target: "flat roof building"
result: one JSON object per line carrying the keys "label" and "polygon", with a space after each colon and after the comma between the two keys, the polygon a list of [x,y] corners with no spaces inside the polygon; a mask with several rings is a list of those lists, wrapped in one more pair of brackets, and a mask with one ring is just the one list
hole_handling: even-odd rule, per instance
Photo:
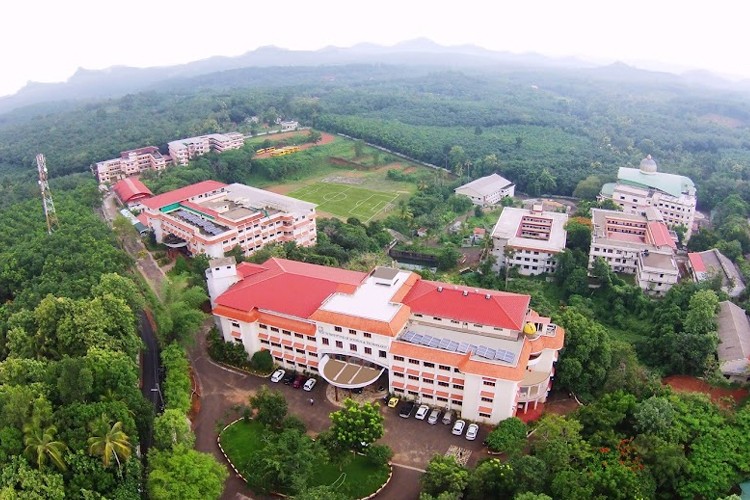
{"label": "flat roof building", "polygon": [[436,407],[459,411],[463,418],[489,423],[495,423],[546,400],[554,374],[554,365],[564,341],[565,331],[529,308],[530,296],[428,281],[409,271],[380,267],[366,273],[273,258],[261,264],[242,263],[238,265],[231,258],[212,261],[206,275],[215,320],[226,342],[240,343],[249,354],[262,350],[269,350],[276,363],[288,369],[317,374],[336,387],[353,389],[387,382],[389,392]]}
{"label": "flat roof building", "polygon": [[244,135],[236,132],[221,134],[209,134],[172,141],[168,143],[169,153],[175,165],[187,165],[190,159],[207,153],[213,151],[220,153],[229,150],[242,148],[244,144]]}
{"label": "flat roof building", "polygon": [[160,171],[166,168],[167,160],[159,151],[157,147],[151,146],[147,146],[142,148],[121,152],[121,157],[92,164],[92,169],[97,178],[100,183],[108,183],[141,173],[148,170]]}
{"label": "flat roof building", "polygon": [[216,258],[239,246],[246,256],[273,242],[283,243],[293,241],[302,246],[313,246],[316,241],[316,205],[272,192],[236,183],[228,185],[212,180],[195,184],[150,198],[143,201],[149,226],[154,232],[157,241],[173,248],[185,248],[191,255],[204,254]]}
{"label": "flat roof building", "polygon": [[669,227],[686,226],[686,240],[691,236],[697,200],[695,186],[692,180],[684,176],[673,174],[657,172],[657,164],[649,155],[642,160],[638,169],[622,167],[618,170],[617,182],[605,184],[602,189],[598,199],[610,199],[623,209],[624,213],[645,215],[646,207],[652,207],[658,210]]}
{"label": "flat roof building", "polygon": [[494,268],[496,271],[507,266],[515,268],[523,275],[535,275],[545,273],[553,273],[556,268],[556,255],[565,249],[566,237],[565,225],[568,219],[568,215],[564,213],[544,211],[542,204],[538,204],[529,209],[505,207],[502,212],[492,232],[492,254],[496,260]]}
{"label": "flat roof building", "polygon": [[493,174],[474,180],[455,189],[455,194],[469,197],[474,205],[483,206],[488,206],[496,204],[506,196],[514,197],[515,184],[499,175],[493,172]]}
{"label": "flat roof building", "polygon": [[678,281],[679,275],[678,268],[674,258],[676,243],[658,211],[651,206],[645,210],[646,215],[630,214],[612,210],[592,209],[592,238],[589,257],[589,269],[592,269],[597,258],[603,259],[615,272],[635,274],[638,285],[646,292],[655,295],[663,295]]}
{"label": "flat roof building", "polygon": [[743,383],[750,382],[750,323],[744,309],[729,301],[719,302],[719,312],[717,316],[717,322],[719,341],[717,352],[721,371],[725,378],[732,382]]}

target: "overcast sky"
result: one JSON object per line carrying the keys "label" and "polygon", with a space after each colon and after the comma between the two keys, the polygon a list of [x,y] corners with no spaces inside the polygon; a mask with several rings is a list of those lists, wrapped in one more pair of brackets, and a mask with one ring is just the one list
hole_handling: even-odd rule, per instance
{"label": "overcast sky", "polygon": [[667,70],[702,68],[726,75],[750,78],[750,31],[747,27],[750,5],[740,0],[684,1],[662,0],[538,0],[534,1],[464,0],[379,0],[375,1],[351,0],[223,0],[219,1],[171,0],[86,1],[82,0],[25,0],[3,3],[0,19],[0,96],[15,92],[28,81],[65,81],[79,68],[100,69],[115,65],[146,66],[177,64],[217,55],[237,55],[267,44],[292,49],[317,49],[329,45],[347,47],[364,41],[386,45],[424,36],[444,45],[473,44],[498,51],[533,52],[554,56],[576,56],[600,62],[624,61],[636,65],[646,61],[664,63]]}

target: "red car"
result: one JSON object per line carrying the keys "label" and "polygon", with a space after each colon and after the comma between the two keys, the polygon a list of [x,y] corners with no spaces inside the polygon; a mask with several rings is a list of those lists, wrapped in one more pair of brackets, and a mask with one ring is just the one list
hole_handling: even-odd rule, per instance
{"label": "red car", "polygon": [[300,374],[296,376],[293,382],[292,387],[296,389],[299,389],[302,385],[305,382],[306,378],[305,376]]}

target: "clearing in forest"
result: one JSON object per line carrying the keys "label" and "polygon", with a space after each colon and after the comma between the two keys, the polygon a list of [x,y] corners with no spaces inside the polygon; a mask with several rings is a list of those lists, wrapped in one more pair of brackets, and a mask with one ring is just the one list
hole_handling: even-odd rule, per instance
{"label": "clearing in forest", "polygon": [[380,214],[388,211],[394,207],[399,194],[374,191],[349,185],[319,182],[298,189],[289,193],[289,196],[318,204],[318,209],[346,219],[350,217],[358,218],[362,222],[368,222]]}

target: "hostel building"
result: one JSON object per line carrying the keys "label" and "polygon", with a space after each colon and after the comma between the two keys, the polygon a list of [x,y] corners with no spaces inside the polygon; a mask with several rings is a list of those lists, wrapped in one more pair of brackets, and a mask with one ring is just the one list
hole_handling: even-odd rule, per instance
{"label": "hostel building", "polygon": [[244,135],[236,132],[222,134],[211,134],[177,140],[168,143],[168,147],[172,162],[176,165],[187,165],[190,159],[207,153],[213,151],[220,153],[229,150],[242,148],[244,144]]}
{"label": "hostel building", "polygon": [[97,178],[100,183],[107,183],[126,178],[126,177],[139,174],[144,171],[149,170],[160,171],[166,168],[167,160],[159,151],[157,147],[152,146],[148,146],[139,149],[131,150],[122,152],[119,158],[103,161],[92,165],[92,169]]}
{"label": "hostel building", "polygon": [[429,281],[410,271],[381,267],[366,273],[273,258],[261,264],[242,263],[236,266],[233,258],[212,260],[206,274],[215,320],[225,340],[241,344],[249,354],[268,349],[277,364],[287,369],[316,373],[334,386],[351,389],[375,383],[386,385],[392,393],[436,407],[455,410],[465,418],[480,422],[495,423],[544,402],[551,387],[555,362],[563,345],[565,331],[529,308],[530,296]]}
{"label": "hostel building", "polygon": [[283,243],[293,241],[302,246],[313,246],[316,241],[315,205],[283,195],[236,183],[229,185],[210,180],[192,185],[143,200],[144,212],[148,227],[153,231],[157,242],[162,243],[172,248],[185,248],[191,255],[204,254],[213,258],[223,257],[225,253],[239,246],[246,256],[273,242]]}

